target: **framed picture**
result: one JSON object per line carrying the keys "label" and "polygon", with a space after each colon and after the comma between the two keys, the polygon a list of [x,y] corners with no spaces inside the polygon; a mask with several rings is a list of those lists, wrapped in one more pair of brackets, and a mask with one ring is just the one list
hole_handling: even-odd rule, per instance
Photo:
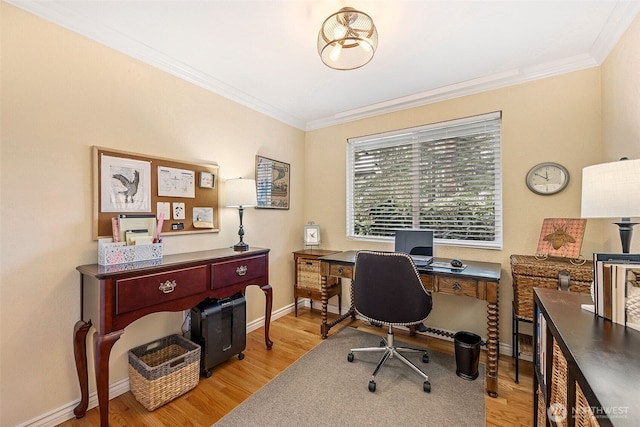
{"label": "framed picture", "polygon": [[214,186],[214,175],[210,172],[200,172],[200,176],[199,185],[202,188],[213,188]]}
{"label": "framed picture", "polygon": [[260,156],[256,156],[256,175],[257,197],[257,208],[289,209],[290,191],[290,164]]}
{"label": "framed picture", "polygon": [[574,218],[545,218],[543,223],[536,252],[536,255],[544,257],[548,256],[563,257],[575,259],[579,258],[585,230],[586,226],[586,219]]}
{"label": "framed picture", "polygon": [[320,227],[316,225],[306,225],[304,228],[304,242],[305,246],[319,246],[321,241],[320,238]]}

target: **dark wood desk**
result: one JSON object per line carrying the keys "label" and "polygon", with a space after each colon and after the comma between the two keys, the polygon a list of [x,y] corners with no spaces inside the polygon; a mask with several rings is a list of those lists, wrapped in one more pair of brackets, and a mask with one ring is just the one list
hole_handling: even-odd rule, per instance
{"label": "dark wood desk", "polygon": [[[487,393],[492,397],[497,397],[498,379],[499,335],[499,282],[501,274],[501,264],[471,261],[463,261],[467,266],[464,270],[458,271],[445,268],[437,268],[419,269],[422,281],[426,289],[436,292],[454,295],[463,295],[482,300],[487,301],[487,339],[486,343],[487,353],[486,386]],[[357,251],[346,251],[318,258],[321,262],[321,275],[328,277],[339,277],[353,280],[355,259]],[[327,294],[324,286],[327,281],[323,279],[322,300],[322,313],[321,336],[326,339],[329,329],[349,317],[355,319],[356,314],[354,309],[353,292],[351,287],[351,306],[347,312],[330,323],[327,322]],[[430,331],[446,335],[450,335],[430,328]],[[449,261],[446,259],[434,259],[434,261]]]}
{"label": "dark wood desk", "polygon": [[268,258],[269,249],[253,249],[243,252],[235,252],[230,248],[166,256],[159,260],[147,261],[109,266],[103,266],[95,264],[76,267],[81,274],[81,320],[74,326],[74,352],[81,392],[81,401],[73,411],[78,419],[84,416],[88,406],[88,379],[86,337],[94,321],[97,333],[94,337],[95,372],[100,413],[100,426],[109,426],[109,360],[111,349],[124,332],[124,328],[136,320],[148,314],[165,311],[180,311],[190,309],[206,298],[225,298],[244,291],[250,285],[259,286],[265,294],[265,346],[270,350],[273,344],[269,337],[269,331],[272,307],[272,290],[268,278],[269,265]]}
{"label": "dark wood desk", "polygon": [[[534,381],[533,385],[534,401],[533,411],[534,425],[544,425],[544,419],[538,419],[540,412],[536,410],[540,404],[544,415],[548,406],[561,404],[567,410],[566,419],[555,422],[550,426],[597,425],[583,422],[585,418],[592,418],[600,426],[638,426],[640,421],[640,387],[640,331],[614,323],[581,308],[581,304],[594,304],[589,295],[552,289],[534,288],[534,309],[539,309],[546,322],[546,330],[542,331],[538,316],[534,315],[534,330],[537,336],[534,340]],[[539,339],[541,334],[546,335],[546,348],[541,352]],[[540,366],[546,366],[545,376],[540,371]],[[546,358],[546,364],[541,365],[541,355]],[[565,363],[554,363],[560,358]],[[555,353],[555,343],[560,354]]]}

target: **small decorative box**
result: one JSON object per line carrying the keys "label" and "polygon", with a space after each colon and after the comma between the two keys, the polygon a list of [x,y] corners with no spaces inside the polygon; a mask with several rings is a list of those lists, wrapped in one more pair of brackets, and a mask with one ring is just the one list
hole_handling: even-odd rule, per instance
{"label": "small decorative box", "polygon": [[157,259],[161,259],[163,255],[163,243],[136,245],[127,245],[123,242],[117,243],[113,243],[112,238],[107,238],[98,240],[98,265],[112,265]]}

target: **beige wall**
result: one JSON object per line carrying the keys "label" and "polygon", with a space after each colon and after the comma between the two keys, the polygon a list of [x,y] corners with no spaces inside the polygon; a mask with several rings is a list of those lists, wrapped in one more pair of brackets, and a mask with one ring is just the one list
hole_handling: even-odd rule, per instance
{"label": "beige wall", "polygon": [[[354,249],[366,247],[391,250],[392,243],[368,243],[345,239],[345,188],[346,138],[502,110],[502,153],[504,229],[504,250],[476,249],[436,245],[434,255],[502,263],[502,278],[500,288],[501,343],[511,343],[510,330],[512,292],[509,259],[510,254],[535,254],[543,218],[551,217],[580,217],[581,171],[583,166],[599,162],[601,149],[600,68],[586,70],[407,110],[307,133],[306,150],[305,220],[313,220],[323,228],[325,246],[332,249]],[[466,329],[486,336],[486,304],[464,297],[436,295],[428,324],[452,331]],[[525,175],[534,164],[548,161],[559,162],[568,168],[571,178],[566,190],[554,196],[539,196],[529,191],[525,184]],[[598,247],[599,234],[588,226],[582,253],[588,256]]]}
{"label": "beige wall", "polygon": [[[501,342],[510,343],[511,282],[508,255],[534,253],[543,217],[571,217],[580,215],[580,182],[582,166],[613,159],[621,153],[638,158],[638,106],[640,26],[637,20],[602,67],[596,68],[306,133],[292,128],[0,2],[2,73],[1,77],[0,202],[0,426],[13,426],[69,406],[79,397],[71,345],[72,329],[79,316],[79,276],[74,267],[96,261],[96,244],[91,239],[91,145],[199,162],[218,162],[222,178],[253,175],[255,153],[288,162],[292,165],[292,207],[289,211],[249,210],[245,213],[246,239],[252,245],[272,248],[270,268],[275,311],[292,304],[292,251],[301,247],[301,227],[309,220],[322,226],[323,248],[354,249],[365,246],[345,238],[345,150],[346,138],[499,110],[503,111],[503,161],[504,250],[437,247],[437,254],[502,263],[501,305]],[[131,347],[178,330],[181,318],[178,313],[151,315],[132,324],[114,348],[111,361],[111,383],[126,378],[126,351]],[[484,335],[484,303],[438,295],[430,323],[450,330],[469,329]],[[228,246],[237,240],[237,211],[220,209],[220,233],[166,238],[166,254]],[[523,178],[531,166],[542,161],[557,161],[568,167],[572,177],[566,192],[548,198],[527,191]],[[583,255],[602,249],[602,223],[589,221]],[[249,321],[261,318],[263,299],[259,292],[248,292]],[[366,246],[389,250],[391,244],[370,244]]]}
{"label": "beige wall", "polygon": [[[638,15],[630,27],[619,41],[602,65],[602,92],[603,118],[602,122],[603,134],[603,162],[615,161],[625,156],[631,159],[640,159],[640,15]],[[599,222],[604,231],[603,242],[609,251],[620,251],[621,246],[617,226],[611,225],[609,220],[589,220],[595,222]],[[630,250],[634,252],[640,252],[640,227],[636,227]]]}
{"label": "beige wall", "polygon": [[[74,267],[96,262],[97,246],[92,237],[91,149],[93,145],[195,162],[218,162],[222,179],[240,176],[253,178],[256,153],[292,164],[291,210],[248,209],[245,214],[246,241],[251,245],[271,248],[270,270],[275,310],[292,304],[292,251],[300,248],[302,237],[303,187],[304,133],[24,12],[0,2],[2,38],[1,252],[0,316],[1,334],[0,426],[12,426],[72,403],[79,395],[72,350],[72,329],[80,314],[79,274]],[[132,324],[114,347],[111,359],[111,383],[127,377],[127,350],[133,347],[180,330],[181,313],[151,315]],[[238,240],[238,210],[220,208],[220,233],[165,237],[165,254],[229,246]],[[264,316],[264,295],[258,290],[248,290],[248,322]]]}

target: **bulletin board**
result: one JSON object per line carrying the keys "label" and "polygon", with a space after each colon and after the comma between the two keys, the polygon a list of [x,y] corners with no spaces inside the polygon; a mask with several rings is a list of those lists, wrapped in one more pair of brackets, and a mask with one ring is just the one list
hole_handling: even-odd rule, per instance
{"label": "bulletin board", "polygon": [[214,164],[205,165],[115,150],[93,146],[93,168],[94,214],[93,235],[94,239],[112,236],[112,219],[122,215],[143,217],[153,214],[158,218],[160,211],[165,212],[165,217],[160,235],[219,232],[218,201],[218,166]]}

